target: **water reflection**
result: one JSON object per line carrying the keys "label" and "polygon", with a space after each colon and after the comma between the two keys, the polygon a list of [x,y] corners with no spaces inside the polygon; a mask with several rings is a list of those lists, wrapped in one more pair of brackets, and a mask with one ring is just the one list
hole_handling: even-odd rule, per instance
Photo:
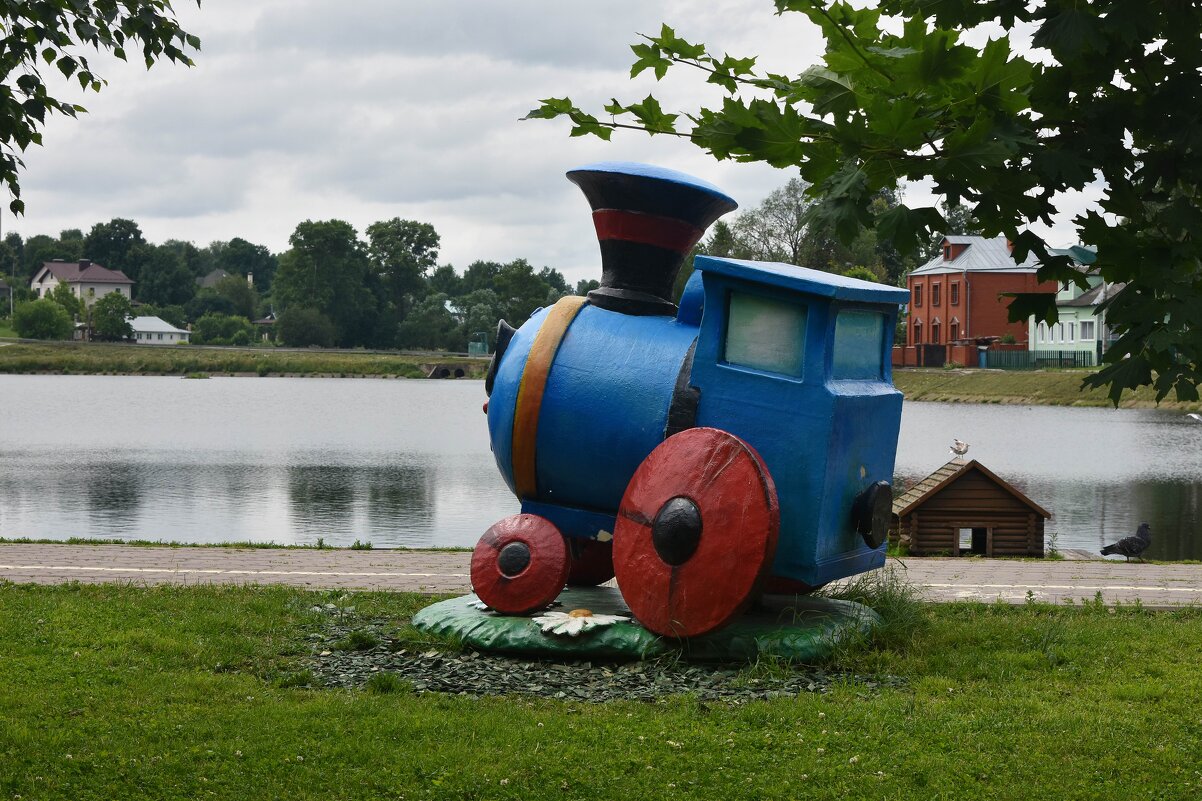
{"label": "water reflection", "polygon": [[[488,444],[480,382],[289,379],[212,379],[208,381],[92,376],[0,376],[6,414],[0,417],[0,537],[93,537],[201,542],[246,541],[348,545],[359,539],[379,547],[471,546],[491,523],[519,509],[497,472]],[[897,462],[898,480],[916,482],[946,461],[953,436],[969,442],[973,456],[1054,514],[1046,529],[1059,547],[1097,550],[1149,521],[1154,535],[1151,558],[1202,559],[1202,426],[1175,412],[915,403],[905,405]],[[44,426],[45,419],[66,419],[77,397],[90,398],[89,427]]]}
{"label": "water reflection", "polygon": [[1057,547],[1098,551],[1103,545],[1134,533],[1140,522],[1149,522],[1154,536],[1149,558],[1202,560],[1202,427],[1178,411],[1089,409],[914,403],[905,405],[897,461],[898,478],[907,482],[918,481],[949,458],[948,445],[954,436],[971,442],[970,454],[1052,513],[1046,529],[1049,540],[1054,536]]}
{"label": "water reflection", "polygon": [[432,472],[415,465],[368,469],[363,477],[364,501],[367,522],[374,529],[384,529],[397,526],[397,521],[409,521],[411,525],[428,525],[433,518],[435,496]]}
{"label": "water reflection", "polygon": [[[136,465],[126,462],[119,462],[106,465],[89,465],[79,477],[82,484],[81,490],[90,514],[107,525],[119,525],[135,516],[142,504],[143,491],[141,469]],[[66,488],[69,492],[78,488],[68,484]]]}

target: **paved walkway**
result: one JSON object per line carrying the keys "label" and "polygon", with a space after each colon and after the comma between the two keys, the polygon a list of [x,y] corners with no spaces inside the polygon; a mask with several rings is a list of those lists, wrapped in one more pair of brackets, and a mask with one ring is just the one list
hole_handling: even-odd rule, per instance
{"label": "paved walkway", "polygon": [[[429,593],[468,591],[470,553],[425,551],[193,548],[92,545],[0,544],[0,579],[18,583],[111,582],[194,584],[219,583],[252,584],[284,584],[315,589],[330,588],[415,591]],[[1202,565],[1144,564],[1115,561],[1027,561],[935,558],[889,560],[932,601],[974,600],[1022,603],[1029,597],[1050,602],[1092,600],[1099,592],[1106,603],[1141,601],[1147,607],[1162,608],[1202,604]]]}

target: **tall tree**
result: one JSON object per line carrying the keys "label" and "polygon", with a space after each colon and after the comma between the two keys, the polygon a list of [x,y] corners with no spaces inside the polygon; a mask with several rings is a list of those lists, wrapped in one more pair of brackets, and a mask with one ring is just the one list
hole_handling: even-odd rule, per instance
{"label": "tall tree", "polygon": [[[1202,125],[1202,4],[1188,0],[1144,4],[1125,0],[943,0],[885,0],[866,8],[825,0],[775,0],[777,12],[801,12],[820,28],[827,44],[822,63],[791,76],[757,71],[755,58],[739,57],[687,41],[668,28],[636,45],[632,77],[650,68],[658,78],[680,65],[725,92],[720,105],[670,115],[653,95],[634,103],[610,102],[604,120],[575,106],[569,98],[550,98],[528,115],[535,118],[569,117],[573,135],[594,134],[607,139],[618,126],[684,137],[715,156],[797,169],[821,203],[821,214],[845,242],[854,238],[860,225],[875,225],[903,252],[948,226],[937,208],[897,206],[876,214],[870,207],[876,193],[901,181],[929,180],[950,203],[965,202],[986,236],[1007,235],[1017,262],[1034,253],[1041,263],[1040,279],[1083,283],[1085,278],[1028,227],[1063,210],[1063,197],[1100,179],[1107,192],[1098,207],[1074,219],[1081,240],[1098,248],[1096,264],[1105,280],[1128,285],[1108,302],[1107,318],[1121,336],[1104,355],[1105,366],[1086,383],[1107,386],[1116,404],[1124,389],[1152,384],[1158,396],[1196,401],[1202,370],[1202,219],[1196,202],[1202,188],[1202,168],[1195,133]],[[1055,319],[1054,295],[1019,296],[1010,306],[1011,319]],[[1010,36],[1029,32],[1040,58],[1012,53]],[[986,24],[997,32],[978,47],[961,41],[961,32]]]}
{"label": "tall tree", "polygon": [[377,323],[378,337],[391,345],[397,334],[397,329],[424,288],[428,271],[436,265],[440,238],[431,224],[394,218],[370,224],[366,230],[368,241],[367,252],[371,270],[380,294],[380,318]]}
{"label": "tall tree", "polygon": [[6,0],[0,3],[0,184],[7,188],[12,197],[9,207],[16,214],[24,212],[18,176],[23,163],[19,154],[32,145],[42,144],[41,128],[48,114],[60,114],[72,117],[85,110],[82,106],[52,95],[41,75],[43,65],[52,65],[69,80],[76,80],[84,90],[99,91],[107,82],[93,70],[89,60],[91,52],[107,52],[125,61],[129,52],[139,51],[147,68],[160,59],[191,65],[188,50],[199,50],[200,40],[179,27],[169,0],[44,0],[37,2]]}
{"label": "tall tree", "polygon": [[148,246],[141,230],[135,221],[122,218],[115,218],[107,223],[97,223],[92,227],[83,243],[84,257],[109,269],[121,271],[137,283],[139,279],[142,265],[149,257]]}
{"label": "tall tree", "polygon": [[306,221],[299,224],[290,238],[291,249],[281,256],[273,287],[273,296],[279,312],[293,305],[316,309],[331,319],[335,327],[337,345],[346,346],[368,344],[375,330],[376,300],[369,287],[367,250],[349,223],[340,220]]}
{"label": "tall tree", "polygon": [[462,278],[457,274],[452,265],[441,265],[431,273],[427,283],[430,293],[441,293],[450,296],[457,296],[464,293],[462,289]]}
{"label": "tall tree", "polygon": [[[545,282],[542,278],[525,259],[519,259],[499,266],[492,287],[498,296],[505,319],[516,326],[527,319],[536,308],[547,305],[559,297],[557,288]],[[563,284],[565,295],[567,284]],[[563,283],[562,275],[558,282]]]}
{"label": "tall tree", "polygon": [[26,282],[32,278],[43,263],[55,260],[76,261],[83,257],[82,240],[71,238],[64,239],[51,237],[47,235],[36,235],[31,237],[23,243],[22,251],[24,262],[24,274]]}
{"label": "tall tree", "polygon": [[236,236],[227,243],[213,243],[220,246],[212,259],[214,264],[232,275],[239,275],[244,277],[253,276],[254,285],[257,291],[265,293],[270,291],[278,262],[277,257],[265,246],[257,245]]}
{"label": "tall tree", "polygon": [[427,223],[394,218],[390,220],[373,223],[367,227],[368,251],[372,269],[381,275],[384,287],[391,298],[398,300],[415,293],[420,289],[428,271],[436,265],[440,243],[440,238],[433,226]]}
{"label": "tall tree", "polygon": [[219,266],[211,253],[206,249],[201,249],[195,246],[192,242],[175,239],[170,239],[157,246],[160,251],[174,253],[190,273],[196,278],[203,277]]}
{"label": "tall tree", "polygon": [[793,177],[782,187],[774,190],[754,209],[741,213],[731,226],[734,235],[750,258],[768,261],[777,261],[825,269],[825,261],[815,263],[813,257],[816,247],[808,230],[809,217],[815,201],[807,194],[805,182]]}
{"label": "tall tree", "polygon": [[157,246],[151,246],[146,249],[146,257],[139,272],[139,278],[134,288],[134,294],[140,302],[158,305],[180,305],[188,303],[193,297],[197,289],[193,272],[189,267],[181,250],[168,243]]}

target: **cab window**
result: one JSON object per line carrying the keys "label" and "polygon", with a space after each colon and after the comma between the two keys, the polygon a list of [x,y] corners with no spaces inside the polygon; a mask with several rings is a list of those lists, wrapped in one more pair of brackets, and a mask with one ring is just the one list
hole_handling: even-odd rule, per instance
{"label": "cab window", "polygon": [[836,379],[877,379],[883,376],[883,350],[884,316],[878,313],[856,310],[841,310],[836,318],[832,370],[832,377]]}
{"label": "cab window", "polygon": [[724,355],[726,363],[801,378],[807,313],[804,306],[764,297],[736,292],[732,292],[729,297],[727,327]]}

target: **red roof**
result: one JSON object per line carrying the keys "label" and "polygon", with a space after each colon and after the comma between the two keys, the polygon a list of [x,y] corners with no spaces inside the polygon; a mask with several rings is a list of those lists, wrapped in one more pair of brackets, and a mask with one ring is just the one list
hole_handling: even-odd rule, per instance
{"label": "red roof", "polygon": [[75,262],[52,261],[43,263],[43,268],[61,282],[70,283],[86,282],[91,283],[114,283],[133,284],[132,280],[119,270],[112,270],[86,260]]}

